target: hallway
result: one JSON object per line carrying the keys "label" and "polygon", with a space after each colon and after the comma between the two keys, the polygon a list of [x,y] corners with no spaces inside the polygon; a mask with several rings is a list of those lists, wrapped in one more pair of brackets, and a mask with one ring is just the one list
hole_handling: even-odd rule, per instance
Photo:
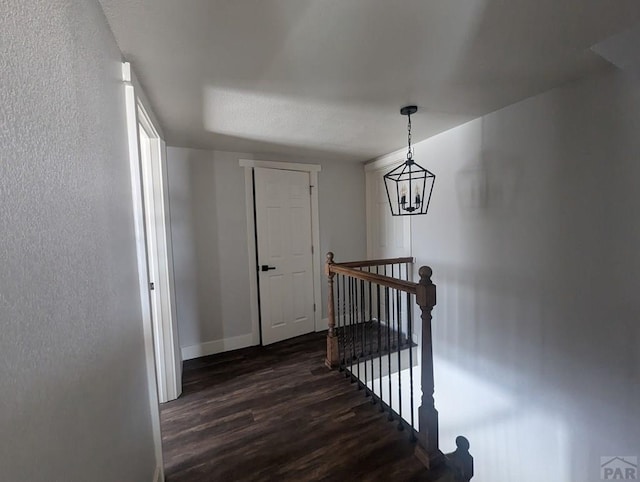
{"label": "hallway", "polygon": [[324,367],[325,334],[314,333],[266,347],[254,347],[188,361],[184,367],[184,392],[180,399],[163,405],[161,415],[166,476],[168,482],[221,481],[318,480],[378,480],[382,481],[435,480],[436,473],[429,476],[413,454],[413,447],[405,432],[399,432],[364,395],[335,371],[331,372]]}

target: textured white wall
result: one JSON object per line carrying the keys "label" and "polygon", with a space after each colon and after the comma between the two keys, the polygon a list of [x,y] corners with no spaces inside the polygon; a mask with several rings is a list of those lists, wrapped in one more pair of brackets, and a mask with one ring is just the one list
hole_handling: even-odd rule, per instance
{"label": "textured white wall", "polygon": [[0,0],[0,448],[0,479],[10,481],[151,481],[155,467],[134,242],[123,89],[120,79],[120,54],[97,1],[72,1]]}
{"label": "textured white wall", "polygon": [[168,181],[172,229],[172,237],[179,336],[181,346],[186,347],[251,333],[251,314],[248,299],[248,268],[244,181],[244,169],[238,165],[238,158],[245,157],[241,154],[169,147],[167,151]]}
{"label": "textured white wall", "polygon": [[[248,268],[256,262],[248,259],[245,202],[244,169],[238,165],[239,159],[252,159],[254,155],[237,153],[179,148],[168,148],[168,168],[179,335],[181,345],[185,347],[252,333],[251,316],[248,295],[249,280]],[[345,259],[364,258],[366,254],[364,208],[364,181],[362,164],[319,162],[322,166],[318,181],[319,186],[320,246],[323,262],[326,251],[333,250]],[[322,275],[324,301],[326,279]],[[326,303],[322,300],[323,314]]]}
{"label": "textured white wall", "polygon": [[416,145],[415,158],[435,172],[437,178],[429,215],[412,219],[412,244],[418,264],[432,265],[439,299],[434,314],[436,401],[440,414],[441,439],[444,449],[452,449],[456,434],[468,435],[476,461],[477,482],[587,482],[600,480],[600,456],[640,454],[640,324],[640,277],[640,163],[640,89],[613,74],[565,86],[509,107]]}

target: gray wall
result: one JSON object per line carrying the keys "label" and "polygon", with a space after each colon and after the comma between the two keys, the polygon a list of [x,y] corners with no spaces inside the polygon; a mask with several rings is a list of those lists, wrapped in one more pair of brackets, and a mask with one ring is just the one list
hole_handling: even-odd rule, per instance
{"label": "gray wall", "polygon": [[438,305],[435,310],[436,402],[441,414],[441,439],[446,449],[451,449],[455,435],[464,434],[470,438],[476,461],[476,481],[600,481],[600,456],[640,454],[640,426],[637,415],[640,404],[640,269],[640,135],[640,89],[615,75],[609,74],[560,88],[509,107],[416,145],[415,158],[438,174],[429,215],[413,219],[411,240],[418,265],[431,264],[438,289]]}
{"label": "gray wall", "polygon": [[[182,348],[212,341],[251,333],[250,307],[248,302],[249,264],[253,265],[254,260],[248,260],[245,203],[244,170],[238,163],[240,158],[253,159],[255,155],[238,153],[177,148],[168,148],[169,187],[179,332]],[[362,165],[327,162],[316,162],[322,166],[319,178],[320,246],[323,262],[326,251],[333,250],[343,259],[363,258],[366,253],[366,239],[364,214],[364,178]],[[322,275],[323,293],[323,317],[326,312],[325,279]]]}
{"label": "gray wall", "polygon": [[71,1],[0,0],[0,240],[0,479],[10,481],[151,481],[155,466],[133,230],[131,195],[120,54],[97,1]]}
{"label": "gray wall", "polygon": [[[321,263],[325,262],[326,252],[333,251],[337,262],[353,261],[366,259],[365,183],[364,166],[358,163],[322,162],[322,170],[319,174],[319,208]],[[327,317],[327,280],[323,274],[322,279],[322,316]]]}
{"label": "gray wall", "polygon": [[249,287],[244,182],[244,169],[239,166],[238,161],[242,154],[169,147],[167,153],[169,196],[176,291],[176,302],[180,343],[182,347],[197,345],[202,343],[251,333],[251,316],[247,293]]}

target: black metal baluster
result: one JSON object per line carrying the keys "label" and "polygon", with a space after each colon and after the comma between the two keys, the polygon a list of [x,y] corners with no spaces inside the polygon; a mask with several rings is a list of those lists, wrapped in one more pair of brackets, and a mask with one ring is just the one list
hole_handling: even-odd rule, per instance
{"label": "black metal baluster", "polygon": [[401,321],[401,295],[400,290],[396,290],[396,313],[397,323],[398,357],[398,374],[399,412],[398,430],[402,431],[404,428],[402,416],[402,395],[401,372],[402,371],[401,364],[401,336],[402,332]]}
{"label": "black metal baluster", "polygon": [[[382,344],[381,327],[380,304],[380,286],[378,283],[376,286],[377,316],[377,326],[378,330],[377,335],[377,350],[378,354],[379,382],[380,411],[383,412],[384,410],[384,404],[382,400]],[[379,268],[380,267],[376,266],[376,274],[379,274]]]}
{"label": "black metal baluster", "polygon": [[347,324],[346,315],[346,304],[347,298],[345,288],[345,276],[341,274],[341,296],[342,300],[341,305],[341,311],[340,315],[341,321],[341,327],[340,334],[342,342],[342,354],[340,371],[346,371],[347,347],[347,343],[346,328]]}
{"label": "black metal baluster", "polygon": [[[395,297],[392,296],[390,301],[392,306],[390,308],[390,312],[392,316],[393,320],[395,320],[394,313],[395,315]],[[395,276],[394,269],[395,265],[393,263],[391,266],[391,277],[394,278]],[[395,338],[392,332],[391,342],[394,343]],[[391,327],[393,330],[394,323],[391,323]]]}
{"label": "black metal baluster", "polygon": [[[388,329],[388,319],[387,304],[388,303],[384,302],[384,306],[385,318],[385,325]],[[382,331],[381,336],[383,347],[383,354],[385,351],[384,344],[385,340],[384,331],[383,333]],[[387,276],[387,267],[386,263],[383,267],[383,270],[384,276]],[[382,388],[381,389],[381,400],[383,395]],[[387,345],[386,351],[388,352],[388,347]]]}
{"label": "black metal baluster", "polygon": [[347,370],[348,356],[349,345],[348,330],[348,313],[347,309],[348,303],[348,298],[347,287],[346,282],[347,278],[344,274],[342,277],[342,290],[343,300],[342,307],[343,325],[344,351],[343,355],[344,361],[344,370],[346,375]]}
{"label": "black metal baluster", "polygon": [[[365,327],[365,314],[364,310],[365,306],[364,299],[364,280],[360,280],[360,304],[361,328]],[[364,330],[362,329],[360,331],[360,357],[364,357],[364,345],[365,343]]]}
{"label": "black metal baluster", "polygon": [[388,378],[389,396],[388,405],[389,407],[388,420],[391,421],[395,418],[393,416],[392,405],[392,394],[391,371],[391,335],[390,331],[391,315],[389,303],[390,300],[389,295],[389,288],[385,286],[385,311],[387,323],[387,348],[388,370]]}
{"label": "black metal baluster", "polygon": [[336,291],[336,296],[335,303],[336,301],[335,320],[335,333],[338,339],[338,366],[340,372],[342,369],[341,346],[340,325],[342,324],[340,323],[341,317],[340,318],[341,308],[340,285],[340,274],[335,274],[334,283]]}
{"label": "black metal baluster", "polygon": [[354,368],[357,368],[357,351],[356,342],[357,326],[356,297],[355,298],[357,280],[353,278],[351,280],[351,297],[352,329],[351,346],[352,352],[351,363],[352,367],[351,376],[351,382],[353,383],[357,380]]}
{"label": "black metal baluster", "polygon": [[364,295],[365,293],[364,280],[361,280],[360,283],[361,301],[360,305],[361,313],[362,328],[361,333],[362,337],[361,356],[362,362],[364,366],[364,385],[360,382],[359,388],[365,387],[364,388],[366,398],[367,394],[366,386],[368,379],[367,366],[365,354],[366,338],[366,323],[365,302]]}
{"label": "black metal baluster", "polygon": [[410,377],[410,407],[411,435],[410,437],[412,442],[416,442],[414,418],[414,395],[413,391],[414,387],[413,382],[413,358],[412,354],[413,350],[412,331],[412,311],[411,294],[407,293],[406,297],[407,309],[407,335],[409,338],[409,355]]}
{"label": "black metal baluster", "polygon": [[360,315],[358,293],[358,280],[354,278],[354,318],[356,322],[355,326],[356,328],[354,345],[355,349],[355,354],[357,375],[357,379],[358,389],[360,389],[360,359],[358,343],[360,338]]}
{"label": "black metal baluster", "polygon": [[349,331],[349,369],[347,375],[353,382],[353,303],[352,290],[353,280],[350,276],[348,279],[349,300],[348,305]]}
{"label": "black metal baluster", "polygon": [[342,370],[346,372],[347,358],[348,343],[347,322],[347,313],[346,309],[347,303],[347,295],[345,287],[345,277],[343,274],[341,278],[342,282],[342,299],[342,331],[343,345]]}
{"label": "black metal baluster", "polygon": [[[369,392],[370,395],[375,395],[374,385],[375,381],[374,372],[373,342],[373,332],[372,334],[373,326],[372,299],[372,285],[369,281],[368,286],[369,318],[368,323],[369,345],[369,350],[368,355],[370,359],[371,369],[371,380],[372,382],[371,389]],[[371,403],[375,405],[375,396],[371,396]],[[371,270],[370,266],[368,270],[371,274]]]}

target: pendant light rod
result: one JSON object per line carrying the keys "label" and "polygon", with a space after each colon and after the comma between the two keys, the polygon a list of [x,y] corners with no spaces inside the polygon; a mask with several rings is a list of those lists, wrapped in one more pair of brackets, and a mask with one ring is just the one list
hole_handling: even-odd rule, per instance
{"label": "pendant light rod", "polygon": [[417,113],[418,107],[414,105],[411,105],[400,108],[400,114],[408,117],[408,140],[407,163],[413,163],[413,154],[411,142],[411,115]]}

